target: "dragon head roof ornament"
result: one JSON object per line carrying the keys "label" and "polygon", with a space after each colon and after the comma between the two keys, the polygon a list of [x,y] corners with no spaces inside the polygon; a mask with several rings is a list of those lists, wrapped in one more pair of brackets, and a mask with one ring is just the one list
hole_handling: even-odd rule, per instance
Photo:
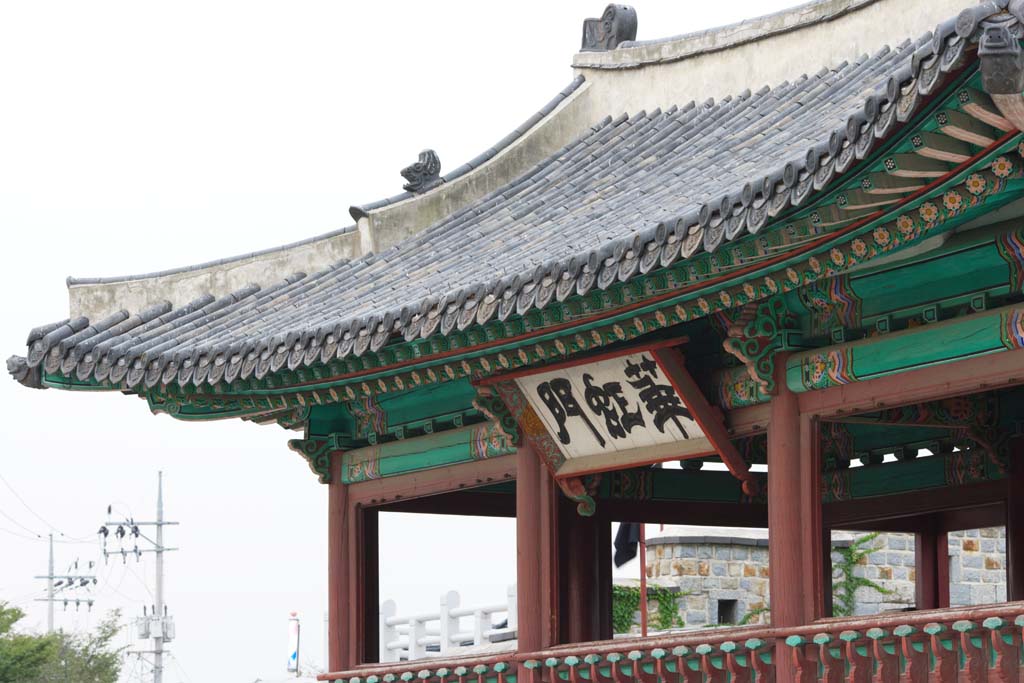
{"label": "dragon head roof ornament", "polygon": [[620,4],[611,4],[606,7],[600,19],[592,18],[584,20],[581,51],[588,51],[592,52],[614,50],[622,42],[635,40],[637,32],[637,14],[634,8]]}
{"label": "dragon head roof ornament", "polygon": [[406,191],[417,193],[423,193],[441,183],[440,176],[441,163],[437,154],[432,149],[426,149],[419,154],[418,161],[403,169],[400,174],[408,181],[403,187]]}

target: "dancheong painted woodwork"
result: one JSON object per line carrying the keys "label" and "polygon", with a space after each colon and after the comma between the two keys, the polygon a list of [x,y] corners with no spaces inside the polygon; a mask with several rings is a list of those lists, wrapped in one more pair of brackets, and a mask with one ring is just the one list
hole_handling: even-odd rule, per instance
{"label": "dancheong painted woodwork", "polygon": [[[573,83],[493,148],[445,175],[431,150],[405,171],[406,193],[351,208],[356,227],[252,257],[251,283],[232,274],[250,267],[239,259],[139,277],[70,281],[72,310],[68,318],[30,331],[24,352],[7,360],[9,374],[27,387],[132,393],[156,411],[186,422],[235,418],[299,432],[287,446],[304,459],[329,497],[329,680],[350,683],[695,683],[1022,680],[1024,609],[1024,39],[1024,3],[1001,0],[829,0],[736,26],[658,41],[636,40],[637,11],[618,4],[585,23]],[[516,516],[516,649],[388,665],[378,662],[378,513],[391,512]],[[762,601],[768,623],[636,638],[611,633],[611,522],[768,527],[771,580]],[[914,612],[833,618],[831,557],[825,540],[836,529],[914,534]],[[1006,527],[1006,602],[951,609],[946,533],[984,525]],[[215,282],[190,302],[174,282]],[[341,239],[353,258],[326,263]]]}

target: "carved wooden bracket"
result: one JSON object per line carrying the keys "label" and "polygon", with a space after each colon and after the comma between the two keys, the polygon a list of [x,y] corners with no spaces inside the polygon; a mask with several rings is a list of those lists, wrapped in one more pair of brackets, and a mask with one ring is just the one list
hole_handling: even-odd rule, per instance
{"label": "carved wooden bracket", "polygon": [[317,475],[320,483],[325,484],[331,483],[330,462],[330,454],[336,451],[330,440],[326,439],[293,439],[288,441],[288,447],[302,456],[307,462],[312,472]]}
{"label": "carved wooden bracket", "polygon": [[774,375],[775,365],[775,355],[778,351],[793,347],[797,342],[800,333],[789,328],[793,317],[785,307],[780,297],[776,297],[760,302],[752,302],[743,307],[727,331],[728,338],[723,341],[723,349],[743,362],[752,380],[758,383],[765,394],[774,395],[777,391]]}
{"label": "carved wooden bracket", "polygon": [[477,387],[477,396],[473,402],[473,406],[491,420],[506,438],[512,446],[520,446],[522,442],[522,434],[515,416],[511,413],[503,400],[494,393],[489,386]]}

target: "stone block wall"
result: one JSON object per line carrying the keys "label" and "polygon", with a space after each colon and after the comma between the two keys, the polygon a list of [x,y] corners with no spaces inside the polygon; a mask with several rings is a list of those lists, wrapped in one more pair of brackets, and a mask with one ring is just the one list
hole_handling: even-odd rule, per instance
{"label": "stone block wall", "polygon": [[[737,623],[749,614],[747,624],[767,623],[769,573],[767,539],[748,536],[666,536],[649,539],[646,572],[651,581],[663,586],[679,587],[679,613],[688,628],[720,624],[720,617]],[[948,538],[950,562],[950,606],[966,606],[1006,601],[1005,549],[1005,529],[999,527],[950,533]],[[888,533],[879,535],[866,543],[867,554],[853,568],[854,576],[869,579],[882,587],[883,591],[861,586],[856,592],[854,615],[864,615],[914,608],[916,575],[914,537],[910,534]],[[833,547],[847,547],[867,534],[837,532],[833,537]],[[833,567],[838,568],[844,559],[839,552],[832,552]],[[720,614],[720,609],[729,609],[729,614]]]}
{"label": "stone block wall", "polygon": [[720,537],[702,537],[698,543],[687,539],[653,539],[649,541],[647,575],[662,585],[675,584],[680,590],[680,613],[687,627],[719,623],[719,606],[735,601],[734,612],[736,622],[751,613],[748,623],[766,623],[767,613],[763,611],[768,604],[768,549],[766,540]]}

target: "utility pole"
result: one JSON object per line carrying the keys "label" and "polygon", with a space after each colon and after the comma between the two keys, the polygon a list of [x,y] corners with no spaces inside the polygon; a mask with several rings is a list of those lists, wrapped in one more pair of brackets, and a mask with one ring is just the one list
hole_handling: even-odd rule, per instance
{"label": "utility pole", "polygon": [[47,633],[52,635],[54,628],[54,606],[53,602],[54,594],[54,557],[53,536],[51,532],[49,535],[49,554],[48,565],[47,588],[48,611],[47,614]]}
{"label": "utility pole", "polygon": [[[54,633],[54,604],[56,600],[55,594],[58,587],[60,590],[81,588],[96,583],[95,575],[74,574],[70,573],[71,567],[68,574],[59,575],[55,574],[54,542],[52,532],[49,537],[48,571],[46,575],[33,577],[37,579],[45,579],[47,583],[47,598],[37,598],[36,601],[47,602],[47,633]],[[93,603],[92,597],[88,596],[85,601],[90,609]],[[83,600],[76,597],[75,602],[77,608]],[[77,570],[77,559],[72,567]],[[64,599],[66,609],[69,599]],[[92,569],[92,561],[88,564]]]}
{"label": "utility pole", "polygon": [[[164,552],[163,541],[163,528],[164,524],[162,482],[162,470],[158,474],[158,485],[156,527],[156,591],[155,598],[157,619],[162,619],[164,615],[163,579],[164,575],[163,556]],[[162,683],[164,633],[162,628],[154,632],[154,683]]]}
{"label": "utility pole", "polygon": [[[117,520],[108,519],[99,530],[103,540],[104,559],[119,555],[125,564],[129,555],[133,555],[138,563],[143,553],[154,553],[156,562],[155,594],[152,612],[148,614],[144,606],[142,617],[136,620],[138,636],[143,639],[153,638],[152,650],[140,650],[128,652],[138,656],[153,655],[153,683],[163,683],[163,656],[166,652],[165,645],[175,637],[174,619],[168,615],[164,597],[164,553],[177,550],[164,546],[164,526],[179,524],[164,520],[162,470],[158,475],[158,489],[155,521]],[[155,538],[151,539],[143,534],[139,527],[156,526]],[[119,542],[119,549],[108,550],[106,543],[111,533]],[[139,548],[139,538],[152,544],[151,548]],[[135,540],[131,549],[125,548],[125,542]],[[108,517],[112,510],[108,506]]]}

